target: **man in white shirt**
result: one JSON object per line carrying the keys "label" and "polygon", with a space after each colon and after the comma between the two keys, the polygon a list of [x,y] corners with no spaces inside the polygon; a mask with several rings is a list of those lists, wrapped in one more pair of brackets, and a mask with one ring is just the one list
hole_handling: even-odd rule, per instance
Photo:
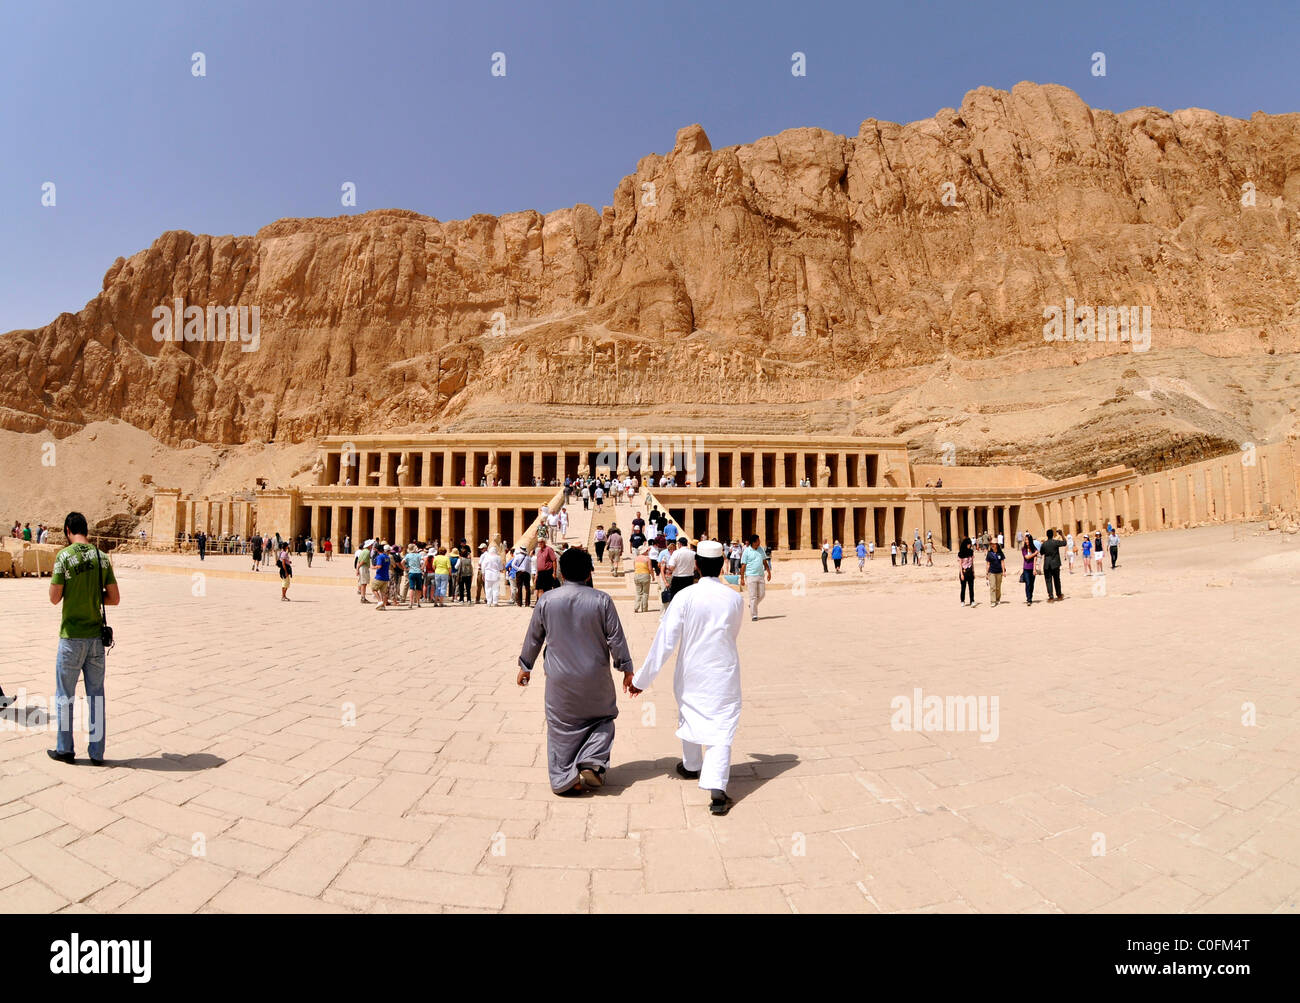
{"label": "man in white shirt", "polygon": [[686,537],[682,535],[668,562],[668,575],[670,580],[668,601],[670,602],[675,595],[694,584],[694,577],[696,566],[696,553],[690,547]]}
{"label": "man in white shirt", "polygon": [[682,740],[683,758],[675,769],[683,778],[698,779],[700,788],[710,793],[709,813],[725,816],[733,803],[726,791],[729,782],[730,756],[741,708],[741,696],[737,642],[743,616],[744,600],[718,579],[725,556],[721,543],[706,540],[699,545],[700,583],[667,608],[642,667],[633,676],[628,690],[634,697],[650,686],[674,650],[677,654],[673,688],[679,709],[679,726],[675,734]]}
{"label": "man in white shirt", "polygon": [[498,606],[500,594],[500,585],[503,569],[503,562],[494,544],[479,560],[479,571],[483,581],[486,603],[490,607]]}

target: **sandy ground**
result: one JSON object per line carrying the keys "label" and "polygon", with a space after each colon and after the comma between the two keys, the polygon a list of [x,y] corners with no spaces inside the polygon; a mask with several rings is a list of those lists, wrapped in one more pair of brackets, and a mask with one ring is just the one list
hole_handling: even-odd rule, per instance
{"label": "sandy ground", "polygon": [[226,447],[195,445],[185,449],[163,445],[146,432],[119,421],[97,422],[64,439],[0,430],[0,459],[7,474],[0,482],[0,522],[7,530],[15,520],[59,526],[69,510],[84,512],[92,524],[111,516],[125,515],[142,520],[146,530],[155,486],[180,488],[185,494],[224,494],[252,489],[258,477],[265,477],[272,486],[316,483],[310,469],[316,450],[310,445],[255,444]]}
{"label": "sandy ground", "polygon": [[[0,726],[0,893],[9,911],[864,911],[1297,911],[1300,907],[1300,703],[1294,687],[1295,601],[1300,555],[1295,539],[1243,525],[1130,537],[1102,587],[1076,569],[1062,604],[1010,602],[992,609],[981,578],[979,606],[959,609],[951,558],[932,568],[890,568],[887,557],[836,578],[812,562],[777,564],[778,585],[741,633],[745,706],[733,758],[731,815],[710,817],[704,791],[676,778],[675,710],[668,676],[635,702],[623,697],[608,787],[580,800],[554,798],[546,782],[541,680],[520,692],[513,674],[528,610],[483,607],[376,612],[349,593],[350,560],[299,568],[290,603],[281,603],[275,574],[247,572],[247,558],[122,555],[118,563],[125,603],[111,614],[120,642],[109,656],[108,769],[54,764],[43,753],[53,742],[37,706],[50,691],[58,621],[41,580],[0,580],[0,618],[7,641],[0,683],[24,697]],[[991,728],[899,730],[894,700],[922,695],[998,700],[995,740]],[[643,658],[658,620],[619,598],[634,657]]]}

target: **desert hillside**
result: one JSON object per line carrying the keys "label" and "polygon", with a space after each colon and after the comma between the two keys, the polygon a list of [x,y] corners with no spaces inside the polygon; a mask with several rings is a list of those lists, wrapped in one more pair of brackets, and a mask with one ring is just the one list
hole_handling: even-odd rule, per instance
{"label": "desert hillside", "polygon": [[[70,436],[96,422],[119,419],[184,457],[197,445],[283,448],[327,434],[417,429],[685,427],[703,431],[812,429],[905,435],[925,460],[953,442],[960,462],[1020,462],[1050,476],[1084,472],[1119,461],[1145,468],[1184,461],[1293,432],[1300,317],[1300,113],[1235,119],[1202,110],[1095,111],[1062,86],[1022,83],[1009,92],[980,88],[928,120],[902,125],[867,119],[853,138],[807,128],[716,151],[698,125],[681,130],[670,153],[647,155],[615,188],[611,205],[443,222],[400,209],[329,219],[278,220],[249,237],[170,232],[109,268],[98,297],[40,329],[0,335],[0,427],[38,439]],[[1150,351],[1122,343],[1045,342],[1043,309],[1074,304],[1152,307]],[[258,307],[258,345],[155,340],[155,307]]]}

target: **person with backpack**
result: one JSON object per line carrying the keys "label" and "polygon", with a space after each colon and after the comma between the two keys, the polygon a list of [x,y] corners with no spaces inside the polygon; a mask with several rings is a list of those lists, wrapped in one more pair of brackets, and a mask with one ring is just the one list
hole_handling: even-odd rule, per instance
{"label": "person with backpack", "polygon": [[470,546],[466,543],[460,547],[460,559],[457,565],[459,592],[462,604],[474,604],[474,598],[472,594],[472,588],[475,577],[475,571]]}
{"label": "person with backpack", "polygon": [[105,700],[106,648],[112,646],[112,634],[106,623],[105,606],[120,604],[120,592],[111,563],[105,554],[87,541],[88,527],[86,517],[78,512],[70,512],[64,520],[63,533],[69,544],[56,557],[49,592],[50,603],[63,606],[56,661],[56,710],[58,731],[55,750],[47,750],[51,759],[68,764],[75,762],[72,722],[78,679],[84,678],[88,710],[89,738],[88,749],[91,765],[104,766],[106,714]]}
{"label": "person with backpack", "polygon": [[357,588],[361,604],[369,604],[366,595],[370,585],[373,540],[368,539],[354,555],[354,567],[357,577]]}
{"label": "person with backpack", "polygon": [[423,574],[424,556],[415,543],[408,544],[407,552],[402,561],[407,580],[407,604],[414,609],[419,607],[424,588]]}

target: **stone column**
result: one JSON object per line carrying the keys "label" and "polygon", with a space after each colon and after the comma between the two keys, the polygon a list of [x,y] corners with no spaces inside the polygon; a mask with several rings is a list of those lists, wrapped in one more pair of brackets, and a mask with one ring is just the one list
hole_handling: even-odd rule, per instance
{"label": "stone column", "polygon": [[685,479],[694,484],[698,484],[697,456],[694,437],[687,436],[686,445],[686,470]]}
{"label": "stone column", "polygon": [[805,502],[801,509],[800,550],[808,550],[813,549],[811,526],[811,506]]}
{"label": "stone column", "polygon": [[319,546],[321,534],[321,510],[322,506],[318,504],[312,504],[310,511],[310,528],[311,538],[315,546]]}
{"label": "stone column", "polygon": [[761,449],[753,451],[754,461],[753,465],[754,475],[754,487],[764,487],[763,458],[763,453]]}
{"label": "stone column", "polygon": [[494,540],[500,537],[501,533],[500,514],[499,506],[492,504],[489,508],[489,521],[488,530],[489,540]]}
{"label": "stone column", "polygon": [[[986,507],[986,529],[992,539],[996,539],[996,528],[994,508],[991,504]],[[1060,525],[1060,503],[1058,500],[1057,505],[1057,512],[1058,518],[1053,525]]]}
{"label": "stone column", "polygon": [[453,532],[453,512],[452,508],[448,506],[443,506],[442,513],[441,541],[444,546],[450,547],[456,542]]}
{"label": "stone column", "polygon": [[732,449],[732,465],[731,484],[726,486],[733,487],[738,487],[742,476],[741,450],[737,449]]}
{"label": "stone column", "polygon": [[556,450],[556,464],[557,478],[562,485],[565,475],[565,451],[563,447]]}
{"label": "stone column", "polygon": [[430,540],[430,509],[426,506],[420,505],[418,509],[418,530],[419,542],[426,543]]}
{"label": "stone column", "polygon": [[719,534],[719,523],[716,505],[710,504],[708,507],[708,530],[710,538],[717,539]]}
{"label": "stone column", "polygon": [[783,450],[776,453],[775,476],[775,486],[779,488],[784,488],[788,486],[785,473],[786,467],[786,459],[787,453]]}
{"label": "stone column", "polygon": [[797,469],[796,484],[805,479],[806,475],[805,469],[806,463],[806,453],[802,451],[796,452],[796,463]]}
{"label": "stone column", "polygon": [[534,478],[543,478],[543,450],[539,449],[535,449],[533,453],[533,474]]}
{"label": "stone column", "polygon": [[847,466],[847,455],[843,452],[837,452],[837,486],[843,488],[848,485]]}
{"label": "stone column", "polygon": [[453,451],[449,448],[443,448],[443,469],[442,482],[441,486],[446,487],[451,486],[455,483],[452,478],[453,468]]}
{"label": "stone column", "polygon": [[721,487],[719,480],[719,452],[711,449],[708,453],[708,469],[705,476],[706,484],[712,487]]}
{"label": "stone column", "polygon": [[[834,529],[832,521],[832,507],[829,505],[823,505],[822,520],[822,533],[823,539],[828,539],[833,541],[834,533]],[[816,541],[819,548],[822,541]]]}
{"label": "stone column", "polygon": [[510,467],[511,471],[510,482],[510,486],[522,486],[520,475],[520,466],[521,450],[515,449],[510,451]]}

